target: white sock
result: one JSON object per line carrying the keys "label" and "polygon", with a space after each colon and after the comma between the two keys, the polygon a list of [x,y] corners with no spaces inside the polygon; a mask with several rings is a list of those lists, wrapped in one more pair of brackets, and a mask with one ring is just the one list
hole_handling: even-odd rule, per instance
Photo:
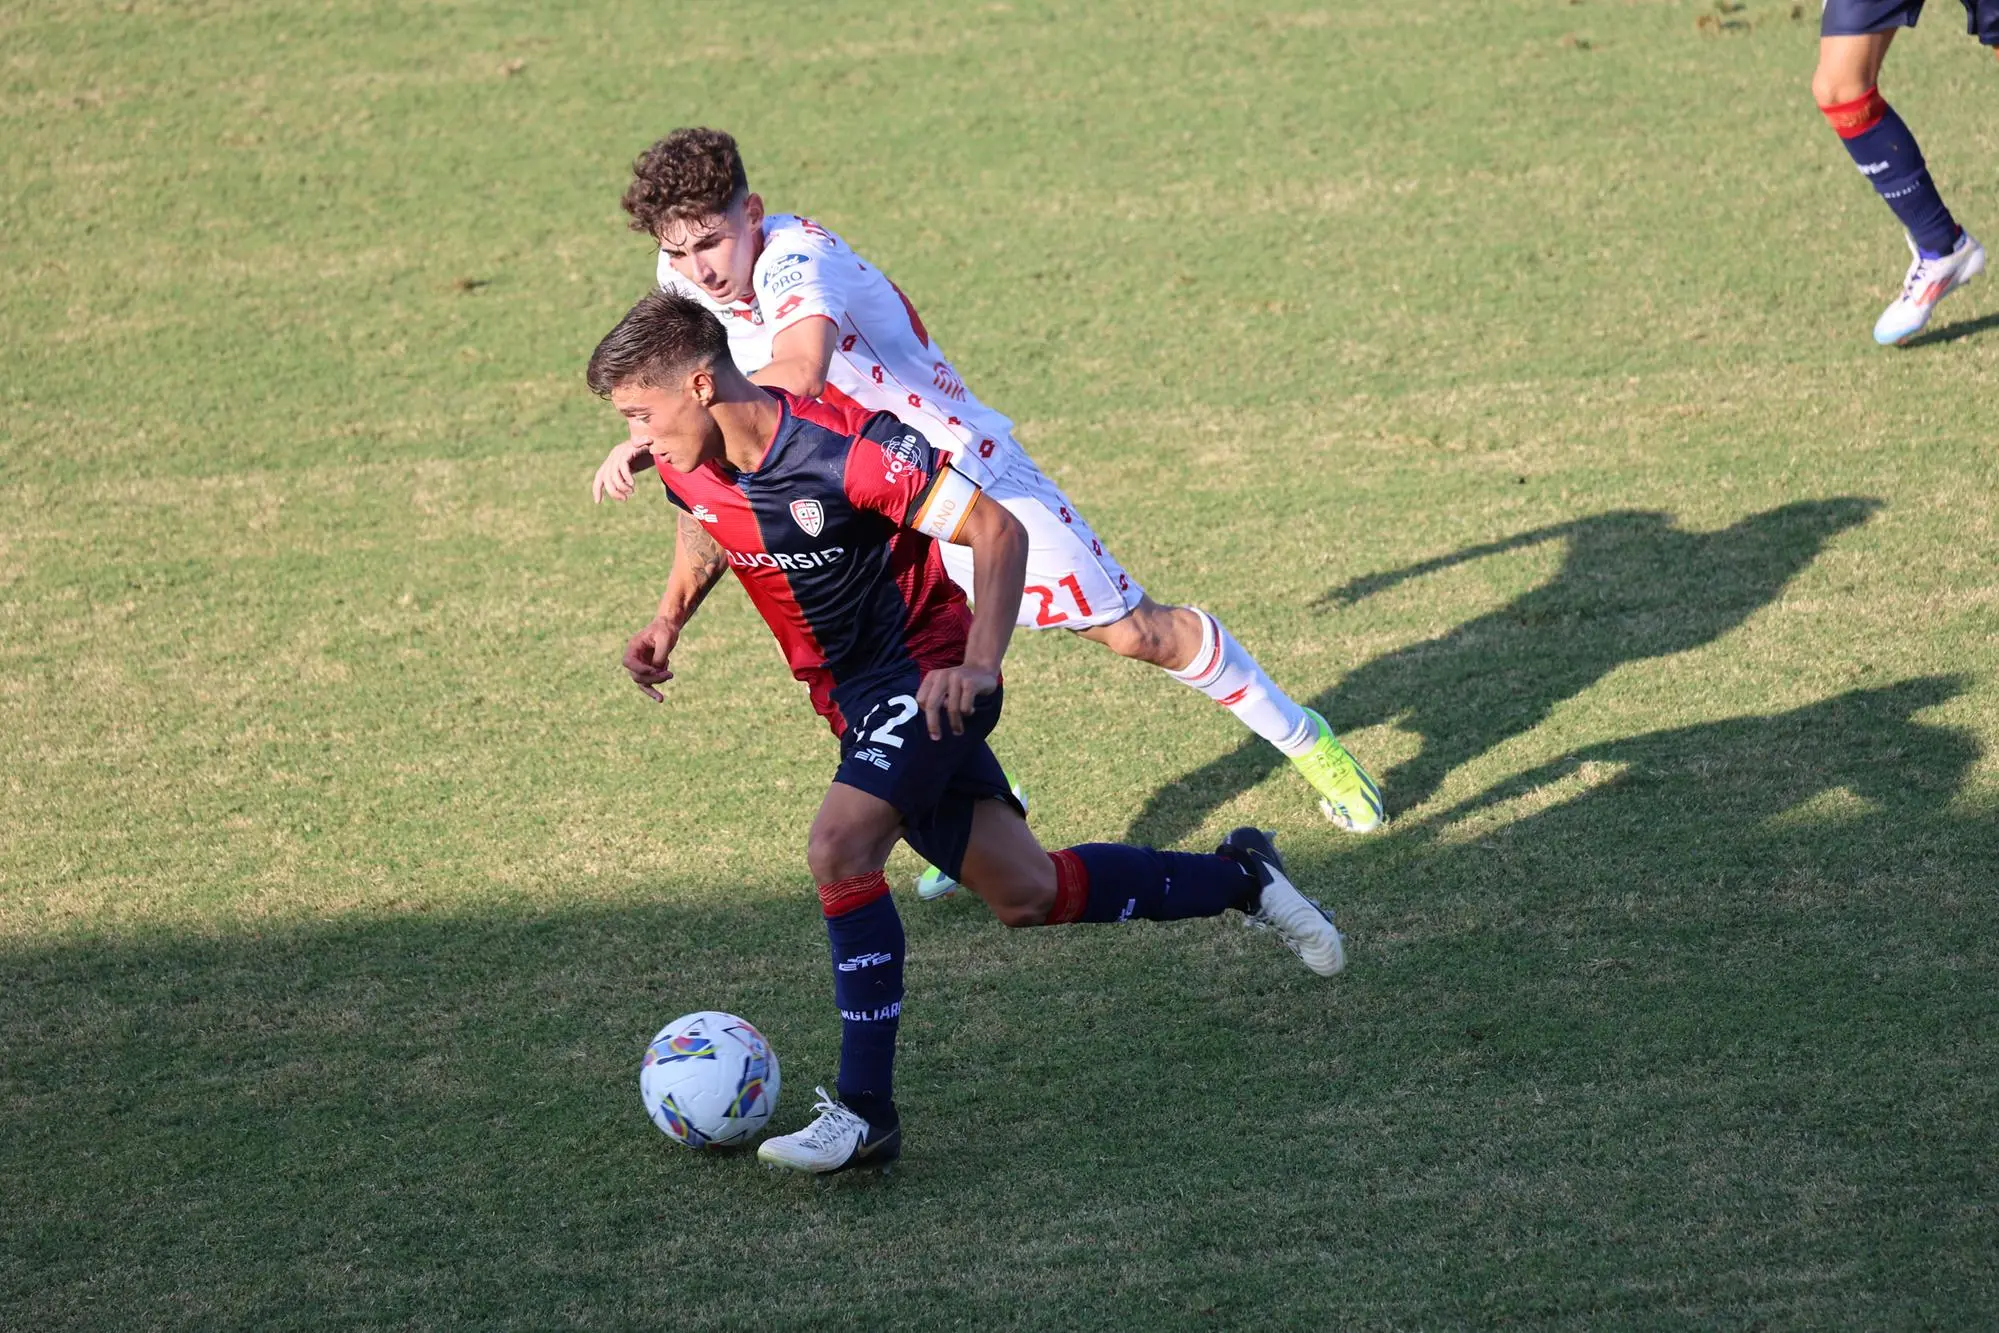
{"label": "white sock", "polygon": [[1263,670],[1212,615],[1198,608],[1188,607],[1202,622],[1202,642],[1192,661],[1186,667],[1166,673],[1228,708],[1244,725],[1290,757],[1305,753],[1317,743],[1317,728],[1301,707],[1272,682]]}

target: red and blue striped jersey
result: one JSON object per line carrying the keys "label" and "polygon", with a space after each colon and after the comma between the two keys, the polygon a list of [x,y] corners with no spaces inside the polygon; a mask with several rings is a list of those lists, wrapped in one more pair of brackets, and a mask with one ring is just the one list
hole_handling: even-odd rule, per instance
{"label": "red and blue striped jersey", "polygon": [[759,466],[744,472],[714,460],[687,474],[659,469],[668,497],[712,536],[777,640],[795,677],[807,685],[813,705],[839,735],[848,725],[842,702],[865,697],[889,679],[962,663],[971,617],[963,595],[946,575],[933,540],[954,538],[979,491],[917,432],[890,414],[803,398],[766,388],[782,410],[779,422]]}

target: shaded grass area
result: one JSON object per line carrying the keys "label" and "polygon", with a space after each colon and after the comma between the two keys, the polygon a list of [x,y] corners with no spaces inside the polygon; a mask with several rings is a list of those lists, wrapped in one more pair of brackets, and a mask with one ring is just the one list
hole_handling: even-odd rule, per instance
{"label": "shaded grass area", "polygon": [[[968,903],[909,910],[912,968],[902,1093],[911,1152],[894,1177],[818,1183],[765,1174],[746,1158],[683,1153],[645,1128],[634,1085],[642,1035],[672,1011],[723,1003],[786,1035],[784,1125],[797,1124],[838,1043],[810,901],[722,891],[703,905],[648,906],[643,883],[617,908],[392,917],[199,936],[112,937],[9,946],[9,1320],[47,1328],[134,1317],[151,1326],[460,1323],[473,1326],[624,1325],[813,1320],[865,1300],[870,1324],[1034,1327],[1161,1324],[1735,1319],[1965,1326],[1995,1299],[1991,1164],[1999,1106],[1986,878],[1966,868],[1999,858],[1992,813],[1951,803],[1977,747],[1962,731],[1920,720],[1963,686],[1940,677],[1850,693],[1795,712],[1645,735],[1580,753],[1403,836],[1293,867],[1356,916],[1352,974],[1327,987],[1261,936],[1215,923],[1008,934]],[[1846,792],[1854,801],[1816,821],[1783,813]],[[1482,810],[1524,800],[1540,808],[1480,830]]]}

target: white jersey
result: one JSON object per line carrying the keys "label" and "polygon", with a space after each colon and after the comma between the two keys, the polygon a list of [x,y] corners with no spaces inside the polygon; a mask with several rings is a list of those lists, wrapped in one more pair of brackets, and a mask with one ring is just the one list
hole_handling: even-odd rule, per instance
{"label": "white jersey", "polygon": [[988,486],[1021,456],[1011,421],[975,398],[929,335],[912,304],[882,272],[865,262],[839,237],[808,218],[779,214],[762,221],[763,248],[755,266],[751,300],[725,306],[674,271],[664,252],[658,259],[659,285],[689,295],[717,313],[727,327],[732,356],[740,370],[750,374],[770,364],[775,335],[815,316],[832,320],[838,331],[826,377],[828,400],[850,399],[868,409],[888,411],[920,430],[934,447],[951,455],[954,466],[982,486]]}

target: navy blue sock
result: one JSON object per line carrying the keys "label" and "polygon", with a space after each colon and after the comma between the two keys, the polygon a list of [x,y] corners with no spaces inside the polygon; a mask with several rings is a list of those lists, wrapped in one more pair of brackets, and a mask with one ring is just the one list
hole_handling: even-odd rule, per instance
{"label": "navy blue sock", "polygon": [[1254,904],[1260,885],[1240,863],[1218,855],[1169,852],[1118,844],[1084,844],[1050,854],[1057,871],[1057,900],[1047,924],[1115,922],[1131,919],[1166,920],[1212,917],[1231,907],[1246,910]]}
{"label": "navy blue sock", "polygon": [[1936,257],[1952,251],[1961,232],[1933,182],[1920,148],[1908,126],[1873,88],[1852,102],[1821,108],[1856,164],[1893,211],[1926,257]]}
{"label": "navy blue sock", "polygon": [[835,999],[842,1018],[842,1045],[837,1087],[839,1100],[874,1125],[892,1125],[897,1118],[893,1105],[893,1062],[904,989],[904,929],[882,872],[825,885],[820,889],[832,954]]}

